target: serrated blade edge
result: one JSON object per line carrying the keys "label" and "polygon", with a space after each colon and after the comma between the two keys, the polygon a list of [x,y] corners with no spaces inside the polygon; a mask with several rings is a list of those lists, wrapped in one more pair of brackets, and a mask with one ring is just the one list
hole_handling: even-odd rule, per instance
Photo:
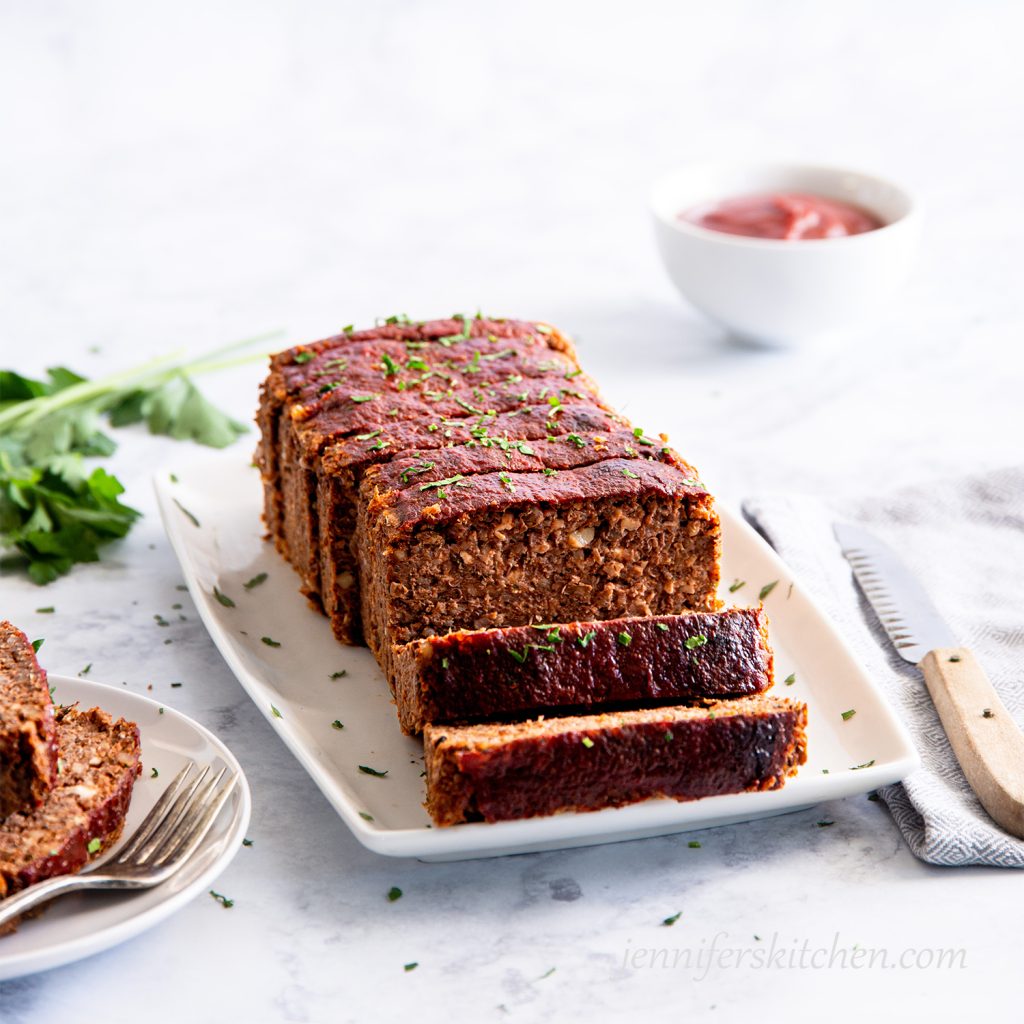
{"label": "serrated blade edge", "polygon": [[932,648],[958,646],[954,634],[919,583],[894,550],[868,531],[848,524],[835,523],[834,533],[859,585],[900,656],[916,666]]}

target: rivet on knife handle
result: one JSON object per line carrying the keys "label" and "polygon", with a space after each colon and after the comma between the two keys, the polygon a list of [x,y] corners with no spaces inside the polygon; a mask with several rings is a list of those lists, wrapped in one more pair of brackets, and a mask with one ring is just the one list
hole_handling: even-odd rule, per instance
{"label": "rivet on knife handle", "polygon": [[921,666],[928,689],[955,754],[970,784],[988,813],[1002,828],[1016,836],[1024,838],[1024,735],[1017,727],[979,664],[967,648],[937,648],[924,657]]}

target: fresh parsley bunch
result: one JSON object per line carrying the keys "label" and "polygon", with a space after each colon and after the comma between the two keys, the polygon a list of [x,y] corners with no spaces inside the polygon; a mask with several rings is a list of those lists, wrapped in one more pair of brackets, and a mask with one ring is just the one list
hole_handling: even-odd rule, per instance
{"label": "fresh parsley bunch", "polygon": [[50,368],[43,380],[31,379],[11,370],[0,370],[0,550],[9,552],[2,560],[3,568],[23,568],[37,584],[45,584],[68,572],[75,563],[98,561],[101,544],[125,536],[141,513],[120,501],[124,488],[115,476],[86,458],[111,456],[117,445],[103,429],[145,422],[151,432],[219,448],[230,444],[247,429],[206,401],[189,376],[229,366],[241,361],[215,362],[225,349],[189,363],[175,362],[174,357],[163,357],[136,368],[91,381],[63,367]]}

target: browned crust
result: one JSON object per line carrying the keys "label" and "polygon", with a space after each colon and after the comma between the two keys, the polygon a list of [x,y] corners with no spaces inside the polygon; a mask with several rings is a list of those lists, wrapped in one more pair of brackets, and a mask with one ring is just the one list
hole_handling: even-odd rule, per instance
{"label": "browned crust", "polygon": [[0,820],[16,812],[38,807],[54,786],[57,772],[57,734],[53,708],[45,672],[37,661],[34,649],[27,636],[10,622],[0,622]]}
{"label": "browned crust", "polygon": [[[57,719],[62,764],[57,784],[42,805],[31,812],[13,814],[0,824],[0,897],[7,896],[43,879],[80,870],[89,860],[107,848],[121,832],[136,778],[141,769],[139,732],[135,723],[114,719],[96,707],[84,712],[72,707],[58,708]],[[100,841],[99,847],[89,852],[96,839]]]}
{"label": "browned crust", "polygon": [[497,725],[427,726],[424,735],[428,810],[437,825],[448,826],[471,820],[500,821],[572,811],[591,811],[663,796],[685,801],[713,795],[780,788],[806,760],[807,705],[779,698],[759,696],[695,707],[648,709]]}
{"label": "browned crust", "polygon": [[427,724],[516,717],[541,712],[569,715],[574,709],[656,702],[675,704],[756,694],[767,690],[773,683],[773,658],[766,632],[767,616],[761,606],[716,612],[466,631],[420,640],[396,648],[393,653],[393,689],[402,730],[413,735]]}

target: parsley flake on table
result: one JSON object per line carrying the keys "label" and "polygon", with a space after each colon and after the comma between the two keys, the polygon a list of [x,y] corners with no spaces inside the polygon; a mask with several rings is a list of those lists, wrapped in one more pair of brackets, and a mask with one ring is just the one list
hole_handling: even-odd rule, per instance
{"label": "parsley flake on table", "polygon": [[404,971],[408,973],[414,970],[419,966],[418,962],[410,962],[405,964],[404,965]]}
{"label": "parsley flake on table", "polygon": [[274,717],[283,719],[283,715],[275,705],[271,704],[270,706],[272,714]]}
{"label": "parsley flake on table", "polygon": [[151,770],[151,778],[159,778],[159,772],[157,768],[153,767]]}
{"label": "parsley flake on table", "polygon": [[403,894],[403,890],[393,885],[386,894],[388,902],[394,902],[401,898]]}
{"label": "parsley flake on table", "polygon": [[261,572],[250,579],[243,584],[244,590],[249,591],[263,584],[268,578],[268,573],[264,572]]}
{"label": "parsley flake on table", "polygon": [[330,679],[334,680],[345,677],[348,674],[346,669],[342,669],[331,673],[329,677]]}
{"label": "parsley flake on table", "polygon": [[740,589],[744,586],[746,581],[737,579],[735,579],[728,589],[730,593],[734,593]]}
{"label": "parsley flake on table", "polygon": [[378,770],[365,765],[358,765],[358,770],[362,773],[375,777],[382,778],[388,775],[389,770]]}
{"label": "parsley flake on table", "polygon": [[336,719],[331,723],[333,729],[341,731],[339,730],[345,729],[343,724],[340,720]]}
{"label": "parsley flake on table", "polygon": [[672,926],[680,919],[681,915],[681,911],[666,918],[661,922],[662,926]]}
{"label": "parsley flake on table", "polygon": [[702,844],[698,841],[694,840],[688,841],[688,847],[693,849],[700,848]]}
{"label": "parsley flake on table", "polygon": [[227,608],[232,608],[236,607],[234,600],[232,598],[220,591],[218,587],[214,586],[213,589],[213,595],[218,602],[223,606]]}
{"label": "parsley flake on table", "polygon": [[788,686],[793,685],[796,681],[796,673],[792,673],[784,678],[784,684]]}
{"label": "parsley flake on table", "polygon": [[778,579],[763,586],[759,593],[759,600],[764,601],[776,587],[778,583]]}
{"label": "parsley flake on table", "polygon": [[847,721],[854,717],[856,713],[856,709],[852,709],[841,712],[841,717],[843,721]]}
{"label": "parsley flake on table", "polygon": [[210,896],[224,908],[229,909],[234,906],[234,900],[212,890],[209,891]]}
{"label": "parsley flake on table", "polygon": [[261,642],[267,646],[274,648],[278,648],[282,646],[281,642],[279,642],[268,636],[261,636]]}

